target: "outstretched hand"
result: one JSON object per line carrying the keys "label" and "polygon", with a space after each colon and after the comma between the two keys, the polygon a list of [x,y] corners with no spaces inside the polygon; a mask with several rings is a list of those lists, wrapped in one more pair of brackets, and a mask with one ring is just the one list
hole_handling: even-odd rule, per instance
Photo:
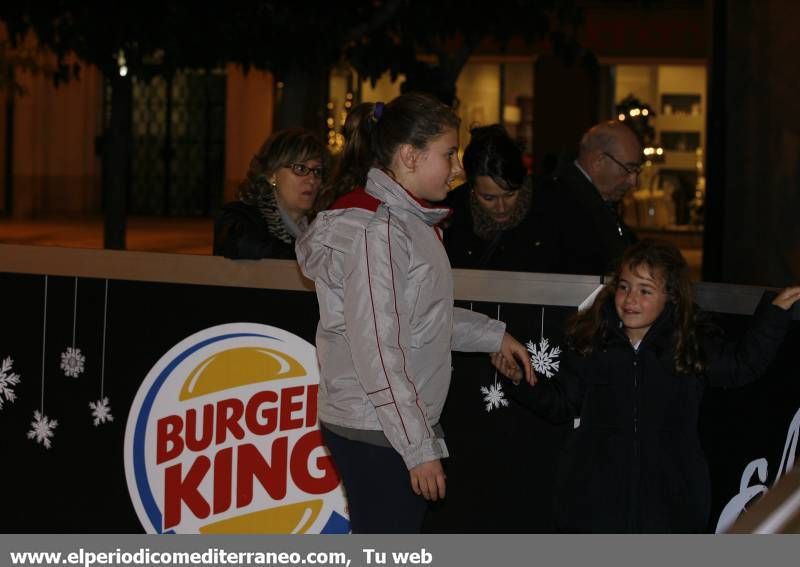
{"label": "outstretched hand", "polygon": [[783,288],[779,293],[772,303],[777,306],[785,310],[789,310],[798,299],[800,299],[800,286]]}
{"label": "outstretched hand", "polygon": [[515,382],[518,382],[524,377],[527,382],[532,385],[536,384],[537,378],[532,369],[526,348],[509,334],[505,333],[501,345],[500,352],[490,354],[490,360],[500,373],[506,376]]}

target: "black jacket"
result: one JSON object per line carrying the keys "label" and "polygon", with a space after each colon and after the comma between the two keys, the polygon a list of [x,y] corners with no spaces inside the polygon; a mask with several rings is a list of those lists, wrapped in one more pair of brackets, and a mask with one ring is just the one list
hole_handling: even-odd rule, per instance
{"label": "black jacket", "polygon": [[267,222],[261,214],[258,208],[239,201],[224,204],[219,210],[215,218],[214,231],[213,254],[235,259],[259,259],[263,258],[282,259],[296,259],[294,243],[289,244],[280,240],[271,234]]}
{"label": "black jacket", "polygon": [[548,222],[549,240],[554,250],[555,263],[552,267],[552,272],[561,273],[603,275],[610,271],[614,263],[624,252],[625,248],[636,241],[635,235],[619,217],[612,206],[604,201],[595,187],[574,164],[570,162],[557,176],[542,184],[539,200],[545,211],[544,217]]}
{"label": "black jacket", "polygon": [[566,351],[559,374],[551,380],[543,380],[532,388],[525,384],[510,389],[510,395],[543,417],[559,423],[580,416],[580,424],[565,444],[556,476],[555,505],[559,529],[569,532],[602,533],[694,533],[706,530],[710,507],[710,484],[708,468],[698,435],[698,415],[705,386],[739,386],[756,379],[764,372],[783,340],[791,319],[790,313],[762,300],[750,327],[738,344],[710,338],[703,341],[708,366],[704,376],[677,375],[673,372],[672,309],[666,309],[644,338],[637,353],[619,326],[612,299],[605,307],[605,315],[614,330],[607,342],[598,345],[586,358]]}
{"label": "black jacket", "polygon": [[448,197],[447,204],[454,209],[449,226],[445,229],[443,242],[453,268],[517,271],[526,272],[549,272],[553,262],[545,228],[537,207],[537,196],[534,192],[530,209],[520,224],[511,229],[501,232],[491,241],[484,240],[475,234],[469,199],[469,189],[466,184],[453,190]]}

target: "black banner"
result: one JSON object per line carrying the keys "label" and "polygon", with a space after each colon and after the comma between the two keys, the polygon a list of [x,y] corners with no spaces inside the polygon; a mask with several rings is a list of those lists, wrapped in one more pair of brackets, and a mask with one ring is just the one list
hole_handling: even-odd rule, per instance
{"label": "black banner", "polygon": [[[130,501],[123,463],[123,444],[128,413],[142,379],[170,348],[200,330],[225,323],[250,322],[279,327],[312,343],[318,316],[315,295],[310,292],[0,273],[0,292],[4,300],[0,330],[0,361],[3,365],[0,395],[0,453],[4,457],[0,475],[4,492],[0,531],[7,533],[140,533],[143,529]],[[447,461],[448,497],[431,509],[425,528],[434,532],[548,532],[553,530],[551,491],[557,455],[571,426],[554,427],[504,398],[502,378],[496,378],[485,355],[455,355],[451,390],[442,420],[451,456]],[[727,504],[733,510],[774,483],[777,475],[793,466],[798,435],[800,395],[795,362],[800,343],[800,324],[796,321],[768,375],[759,382],[738,390],[707,392],[700,430],[713,475],[713,532],[720,513]],[[461,306],[507,321],[509,332],[528,344],[540,374],[557,371],[563,323],[575,307],[459,302]],[[721,313],[718,321],[730,336],[740,334],[748,317]],[[34,427],[35,411],[58,423]]]}

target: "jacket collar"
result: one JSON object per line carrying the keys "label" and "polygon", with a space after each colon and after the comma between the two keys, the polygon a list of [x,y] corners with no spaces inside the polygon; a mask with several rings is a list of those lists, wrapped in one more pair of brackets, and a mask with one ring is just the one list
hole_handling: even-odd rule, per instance
{"label": "jacket collar", "polygon": [[389,208],[400,209],[411,213],[418,217],[430,226],[434,226],[446,218],[452,213],[451,209],[445,206],[436,206],[424,201],[417,199],[384,172],[373,167],[369,172],[365,189],[366,193],[386,204]]}

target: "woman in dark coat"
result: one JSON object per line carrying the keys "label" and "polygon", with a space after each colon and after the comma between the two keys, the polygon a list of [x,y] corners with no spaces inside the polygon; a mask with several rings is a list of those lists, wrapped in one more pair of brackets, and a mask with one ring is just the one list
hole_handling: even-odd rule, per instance
{"label": "woman in dark coat", "polygon": [[[762,301],[749,329],[738,343],[725,342],[701,326],[692,301],[687,264],[675,246],[645,240],[628,249],[614,277],[589,310],[578,315],[569,330],[570,348],[565,354],[559,374],[555,378],[511,389],[510,395],[545,418],[558,422],[581,419],[562,451],[555,492],[558,528],[566,532],[657,533],[693,533],[707,530],[710,506],[710,480],[698,433],[698,417],[703,391],[708,386],[739,386],[759,378],[779,348],[791,320],[790,308],[800,296],[800,287],[787,288],[771,301]],[[519,371],[493,354],[493,360],[503,373],[512,376]]]}
{"label": "woman in dark coat", "polygon": [[444,243],[453,268],[462,268],[538,272],[548,272],[551,261],[543,222],[533,204],[532,188],[523,165],[521,149],[499,124],[472,129],[470,142],[463,155],[463,165],[467,180],[465,184],[453,190],[448,197],[447,203],[455,210],[444,234]]}
{"label": "woman in dark coat", "polygon": [[225,205],[216,214],[214,229],[214,254],[236,259],[258,259],[262,258],[295,259],[294,242],[308,228],[308,215],[314,204],[324,172],[325,147],[315,134],[301,129],[291,129],[278,132],[267,140],[251,162],[246,178],[239,188],[239,200]]}

